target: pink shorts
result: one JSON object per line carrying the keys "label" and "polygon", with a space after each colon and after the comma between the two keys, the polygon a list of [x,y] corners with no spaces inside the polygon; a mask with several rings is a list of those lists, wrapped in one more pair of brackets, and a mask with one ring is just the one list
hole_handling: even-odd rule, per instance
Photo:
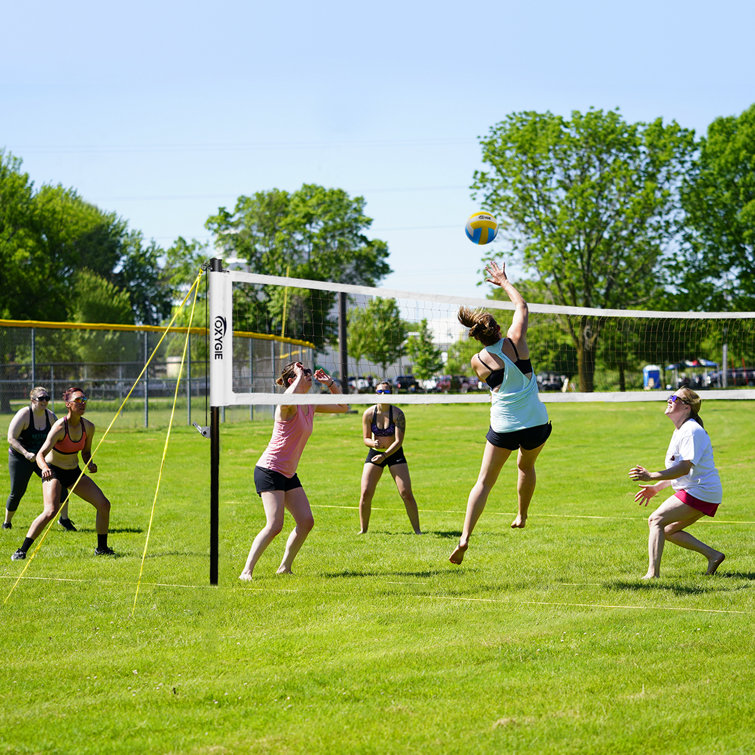
{"label": "pink shorts", "polygon": [[710,517],[714,517],[718,508],[719,504],[703,501],[689,494],[683,490],[675,491],[675,496],[678,500]]}

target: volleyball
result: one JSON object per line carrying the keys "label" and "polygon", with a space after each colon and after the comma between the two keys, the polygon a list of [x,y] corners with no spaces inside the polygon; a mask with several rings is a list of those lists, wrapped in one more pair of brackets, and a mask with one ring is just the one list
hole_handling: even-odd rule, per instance
{"label": "volleyball", "polygon": [[466,224],[465,231],[468,238],[474,243],[482,245],[492,242],[496,237],[498,230],[498,224],[495,218],[489,213],[481,211],[470,216]]}

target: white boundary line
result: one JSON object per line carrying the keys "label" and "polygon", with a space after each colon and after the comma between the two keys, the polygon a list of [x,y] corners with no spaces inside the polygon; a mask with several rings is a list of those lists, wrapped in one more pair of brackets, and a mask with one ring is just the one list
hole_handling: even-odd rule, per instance
{"label": "white boundary line", "polygon": [[[682,606],[632,605],[544,601],[527,601],[498,598],[474,598],[450,595],[409,594],[402,596],[419,600],[437,600],[462,602],[547,606],[570,608],[590,608],[620,610],[635,610],[682,611],[746,615],[754,612],[749,610],[719,609],[688,607]],[[259,587],[235,584],[224,587],[209,585],[192,585],[150,582],[142,582],[143,587],[154,587],[221,590],[242,590],[254,592],[297,593],[298,589],[271,587],[267,585]],[[59,582],[92,583],[92,579],[56,577],[36,577],[26,577],[30,580]],[[96,580],[100,583],[130,587],[135,583],[110,580]],[[384,580],[385,584],[407,585],[416,586],[418,582],[404,582]],[[14,575],[0,575],[1,579],[14,579]],[[565,586],[573,586],[568,583],[556,583]],[[579,587],[584,585],[573,585]]]}

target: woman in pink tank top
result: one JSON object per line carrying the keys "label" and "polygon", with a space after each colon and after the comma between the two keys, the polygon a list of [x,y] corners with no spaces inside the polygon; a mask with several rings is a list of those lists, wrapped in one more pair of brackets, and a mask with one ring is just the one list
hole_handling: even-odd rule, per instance
{"label": "woman in pink tank top", "polygon": [[[276,408],[273,432],[270,442],[255,466],[254,475],[256,491],[261,497],[267,523],[254,539],[248,558],[239,579],[250,582],[256,563],[266,548],[282,530],[285,509],[294,517],[295,526],[287,541],[283,559],[276,573],[291,573],[292,563],[314,523],[310,505],[296,473],[303,450],[312,432],[314,413],[342,413],[349,410],[346,404],[315,405],[281,405]],[[286,394],[303,394],[309,392],[315,379],[335,394],[341,393],[340,388],[324,370],[318,369],[313,373],[299,362],[286,365],[276,383],[286,387]]]}

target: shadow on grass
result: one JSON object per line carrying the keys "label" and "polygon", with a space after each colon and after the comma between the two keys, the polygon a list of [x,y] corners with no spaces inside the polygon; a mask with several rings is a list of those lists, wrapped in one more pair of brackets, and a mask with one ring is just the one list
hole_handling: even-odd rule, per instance
{"label": "shadow on grass", "polygon": [[[140,534],[144,532],[144,529],[136,527],[122,527],[120,528],[111,528],[107,531],[109,535],[116,534]],[[76,533],[93,534],[97,531],[92,527],[82,527],[77,525]]]}
{"label": "shadow on grass", "polygon": [[428,578],[446,573],[447,569],[433,569],[435,570],[411,571],[362,571],[346,570],[339,572],[333,572],[323,573],[322,576],[326,578],[354,578],[377,577],[401,577]]}
{"label": "shadow on grass", "polygon": [[709,585],[687,585],[661,579],[632,581],[620,580],[609,582],[605,582],[603,586],[609,589],[614,589],[638,592],[665,591],[680,595],[699,595],[708,593],[729,591],[731,587],[720,583],[720,578],[728,575],[722,574],[713,576]]}

